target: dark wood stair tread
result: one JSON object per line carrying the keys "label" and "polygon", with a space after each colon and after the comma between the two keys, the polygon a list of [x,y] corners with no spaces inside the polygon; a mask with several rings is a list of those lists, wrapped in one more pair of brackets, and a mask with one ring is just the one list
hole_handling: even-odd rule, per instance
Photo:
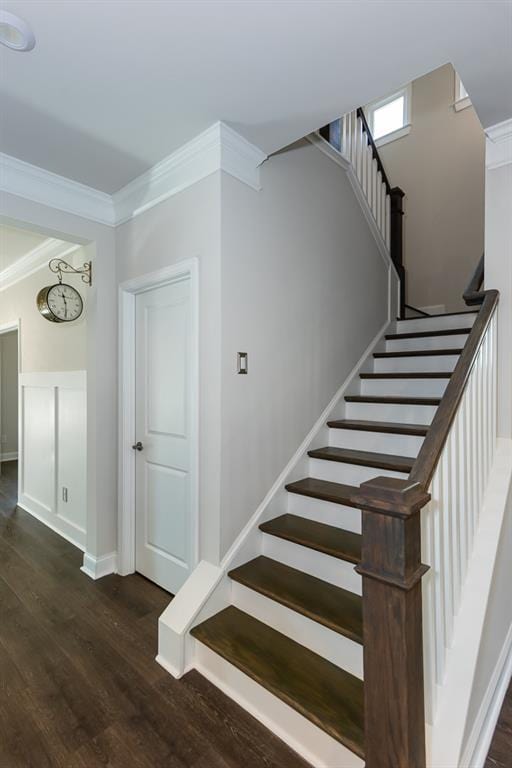
{"label": "dark wood stair tread", "polygon": [[361,556],[361,535],[292,514],[284,514],[259,526],[262,532],[281,538],[351,563],[359,563]]}
{"label": "dark wood stair tread", "polygon": [[427,434],[429,427],[428,425],[411,424],[365,420],[354,420],[342,419],[340,420],[332,420],[327,423],[329,428],[340,429],[345,429],[359,431],[365,431],[423,437]]}
{"label": "dark wood stair tread", "polygon": [[436,330],[438,331],[432,330],[398,333],[392,333],[384,335],[386,340],[393,340],[417,338],[421,338],[436,337],[456,335],[469,334],[472,328],[464,327],[466,328],[459,328]]}
{"label": "dark wood stair tread", "polygon": [[375,358],[413,357],[434,356],[453,356],[462,354],[462,348],[452,348],[450,349],[422,350],[414,350],[390,352],[376,352],[372,355]]}
{"label": "dark wood stair tread", "polygon": [[372,403],[383,404],[398,404],[421,405],[438,406],[442,398],[437,397],[418,397],[396,396],[377,396],[355,395],[348,395],[344,398],[346,402]]}
{"label": "dark wood stair tread", "polygon": [[363,690],[362,681],[313,652],[263,623],[234,607],[230,606],[192,629],[191,634],[198,640],[352,751],[364,759]]}
{"label": "dark wood stair tread", "polygon": [[448,371],[446,372],[393,372],[371,373],[363,373],[359,374],[360,378],[365,380],[382,379],[449,379],[453,374]]}
{"label": "dark wood stair tread", "polygon": [[362,600],[360,596],[277,561],[263,556],[259,556],[228,573],[230,578],[301,614],[358,643],[362,643]]}
{"label": "dark wood stair tread", "polygon": [[357,507],[350,499],[359,491],[358,487],[309,477],[287,484],[284,488],[289,492],[343,505],[353,507]]}
{"label": "dark wood stair tread", "polygon": [[409,473],[416,459],[398,455],[378,453],[374,452],[348,449],[329,446],[324,448],[316,449],[309,451],[308,455],[313,458],[352,464],[362,466],[366,466],[400,472]]}

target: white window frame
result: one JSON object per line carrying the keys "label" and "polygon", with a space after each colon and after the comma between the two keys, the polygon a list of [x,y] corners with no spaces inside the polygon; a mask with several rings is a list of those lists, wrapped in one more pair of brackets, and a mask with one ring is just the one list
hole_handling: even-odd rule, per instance
{"label": "white window frame", "polygon": [[456,71],[455,74],[455,79],[454,83],[455,87],[454,104],[453,104],[455,111],[460,111],[472,105],[471,100],[467,93],[460,77]]}
{"label": "white window frame", "polygon": [[411,107],[412,83],[409,84],[387,96],[376,101],[372,102],[365,107],[365,112],[370,129],[373,136],[374,115],[375,111],[403,96],[404,100],[404,123],[402,127],[382,136],[378,139],[375,139],[376,146],[379,147],[408,135],[411,129]]}

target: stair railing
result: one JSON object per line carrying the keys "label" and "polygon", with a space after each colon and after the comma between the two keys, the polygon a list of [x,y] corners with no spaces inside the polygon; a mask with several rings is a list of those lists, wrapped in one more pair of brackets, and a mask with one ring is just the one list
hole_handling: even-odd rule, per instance
{"label": "stair railing", "polygon": [[[433,722],[436,705],[436,687],[442,684],[446,659],[478,523],[481,505],[496,445],[497,319],[498,290],[479,291],[480,309],[407,481],[381,476],[362,484],[353,502],[362,509],[362,558],[357,570],[363,577],[363,596],[366,768],[426,768],[425,721]],[[474,303],[483,279],[483,257],[479,267],[468,288],[470,303]]]}
{"label": "stair railing", "polygon": [[397,272],[400,282],[400,300],[399,315],[402,319],[405,315],[405,270],[403,264],[403,204],[404,192],[398,187],[391,187],[376,145],[362,108],[358,108],[321,129],[319,133],[351,164],[378,230],[384,241]]}

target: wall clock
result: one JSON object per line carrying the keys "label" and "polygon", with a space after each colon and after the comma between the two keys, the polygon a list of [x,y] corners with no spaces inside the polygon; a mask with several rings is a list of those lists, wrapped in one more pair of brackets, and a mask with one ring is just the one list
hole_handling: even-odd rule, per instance
{"label": "wall clock", "polygon": [[83,301],[79,292],[72,286],[63,282],[63,273],[79,274],[84,282],[90,286],[92,282],[92,262],[87,262],[80,268],[73,267],[62,259],[52,259],[49,264],[50,270],[58,275],[59,283],[42,288],[37,295],[36,304],[41,315],[49,321],[59,323],[73,322],[83,314]]}
{"label": "wall clock", "polygon": [[61,323],[76,321],[81,315],[83,311],[83,300],[78,291],[73,287],[64,283],[59,283],[54,285],[46,287],[40,290],[37,297],[37,306],[39,311],[44,318],[52,322]]}

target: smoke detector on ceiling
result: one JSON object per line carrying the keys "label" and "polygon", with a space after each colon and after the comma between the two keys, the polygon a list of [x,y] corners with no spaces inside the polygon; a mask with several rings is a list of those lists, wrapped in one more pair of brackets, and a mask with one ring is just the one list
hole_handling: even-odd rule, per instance
{"label": "smoke detector on ceiling", "polygon": [[28,23],[16,15],[4,10],[0,10],[0,43],[11,49],[19,51],[29,51],[33,49],[35,45],[35,37]]}

